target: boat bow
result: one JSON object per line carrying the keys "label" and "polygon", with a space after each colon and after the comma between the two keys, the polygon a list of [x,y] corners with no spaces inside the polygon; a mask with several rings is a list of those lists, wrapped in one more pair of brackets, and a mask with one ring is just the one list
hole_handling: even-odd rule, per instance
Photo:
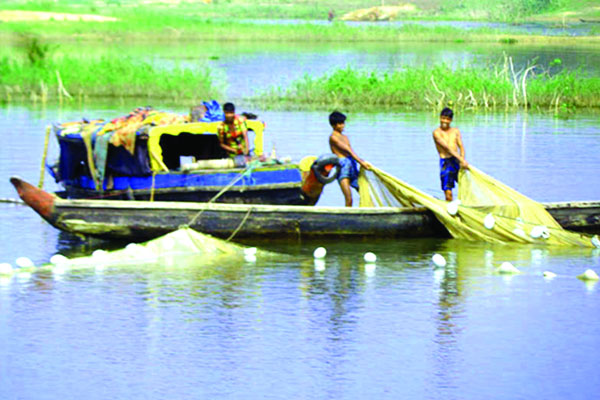
{"label": "boat bow", "polygon": [[54,206],[55,196],[36,187],[26,182],[19,177],[13,176],[10,181],[16,189],[19,196],[22,200],[44,218],[47,220],[51,219]]}

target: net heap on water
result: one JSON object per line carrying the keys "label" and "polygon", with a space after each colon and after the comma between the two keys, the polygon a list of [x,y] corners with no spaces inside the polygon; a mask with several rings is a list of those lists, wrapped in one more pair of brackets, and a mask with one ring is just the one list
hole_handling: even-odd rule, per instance
{"label": "net heap on water", "polygon": [[433,197],[375,167],[369,172],[361,169],[359,181],[360,207],[404,206],[408,207],[423,206],[432,211],[453,237],[470,240],[479,240],[496,243],[518,242],[523,243],[541,243],[549,245],[565,245],[589,247],[600,246],[597,236],[592,237],[587,235],[564,230],[541,204],[530,199],[475,168],[471,165],[469,170],[460,169],[459,178],[458,200],[448,202]]}
{"label": "net heap on water", "polygon": [[80,269],[85,268],[110,267],[162,263],[169,257],[184,262],[186,256],[200,256],[203,266],[227,259],[243,258],[247,261],[254,262],[257,256],[261,258],[274,257],[281,257],[279,254],[233,243],[198,232],[188,227],[181,227],[175,231],[143,243],[132,243],[121,249],[112,251],[96,250],[93,255],[69,259],[61,255],[56,255],[52,257],[49,264],[38,267],[33,266],[7,271],[0,270],[0,275],[10,275],[15,272],[33,272],[40,268]]}

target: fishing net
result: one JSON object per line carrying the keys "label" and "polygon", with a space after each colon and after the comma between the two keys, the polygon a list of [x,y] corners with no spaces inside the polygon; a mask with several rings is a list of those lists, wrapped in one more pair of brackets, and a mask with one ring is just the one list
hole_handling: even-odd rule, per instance
{"label": "fishing net", "polygon": [[449,202],[435,198],[375,167],[369,173],[362,169],[359,178],[360,207],[410,206],[423,206],[432,211],[453,237],[470,240],[480,240],[495,243],[517,242],[522,243],[541,243],[551,245],[566,245],[590,247],[599,246],[598,238],[565,230],[554,219],[542,205],[530,199],[482,172],[472,166],[467,170],[460,169],[458,200]]}
{"label": "fishing net", "polygon": [[143,243],[131,243],[124,248],[112,251],[96,250],[89,256],[73,258],[69,259],[60,255],[56,255],[51,258],[50,263],[39,267],[31,266],[15,269],[0,270],[0,276],[15,273],[33,272],[41,268],[57,268],[67,270],[76,269],[152,265],[174,265],[188,266],[200,264],[204,266],[217,264],[226,261],[238,260],[242,262],[254,262],[259,258],[282,257],[279,254],[222,240],[196,231],[187,227],[183,227],[175,231]]}

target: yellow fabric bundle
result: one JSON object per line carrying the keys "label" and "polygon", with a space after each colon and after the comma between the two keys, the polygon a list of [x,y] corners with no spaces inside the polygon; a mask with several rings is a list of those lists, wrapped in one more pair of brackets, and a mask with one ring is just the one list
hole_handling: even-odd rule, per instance
{"label": "yellow fabric bundle", "polygon": [[459,201],[449,202],[437,199],[374,167],[372,171],[376,179],[368,179],[365,172],[361,169],[359,180],[360,207],[397,206],[423,206],[432,211],[453,237],[471,240],[480,240],[497,243],[517,242],[522,243],[539,243],[551,245],[571,245],[587,247],[595,247],[590,236],[564,230],[545,209],[542,205],[530,199],[471,166],[469,170],[459,170]]}

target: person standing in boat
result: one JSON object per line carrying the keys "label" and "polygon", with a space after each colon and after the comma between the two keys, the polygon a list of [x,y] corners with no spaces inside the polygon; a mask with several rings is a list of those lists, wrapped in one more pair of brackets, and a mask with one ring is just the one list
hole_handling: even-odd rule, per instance
{"label": "person standing in boat", "polygon": [[249,143],[247,133],[248,129],[244,118],[235,114],[235,105],[229,102],[223,105],[225,120],[220,123],[217,128],[218,138],[221,146],[228,154],[231,158],[241,155],[249,155]]}
{"label": "person standing in boat", "polygon": [[453,111],[446,107],[441,111],[440,118],[440,126],[433,131],[433,139],[440,157],[440,171],[441,187],[444,192],[446,201],[453,201],[452,191],[457,181],[460,168],[468,169],[469,165],[465,159],[465,152],[460,132],[458,128],[450,127],[453,117]]}
{"label": "person standing in boat", "polygon": [[345,207],[352,207],[352,198],[351,187],[358,189],[358,170],[357,163],[367,170],[371,169],[371,164],[363,160],[355,153],[350,144],[349,138],[343,134],[345,124],[346,116],[338,111],[334,111],[329,116],[329,122],[333,130],[329,138],[329,142],[331,150],[340,160],[340,173],[338,177],[339,184],[345,199]]}

